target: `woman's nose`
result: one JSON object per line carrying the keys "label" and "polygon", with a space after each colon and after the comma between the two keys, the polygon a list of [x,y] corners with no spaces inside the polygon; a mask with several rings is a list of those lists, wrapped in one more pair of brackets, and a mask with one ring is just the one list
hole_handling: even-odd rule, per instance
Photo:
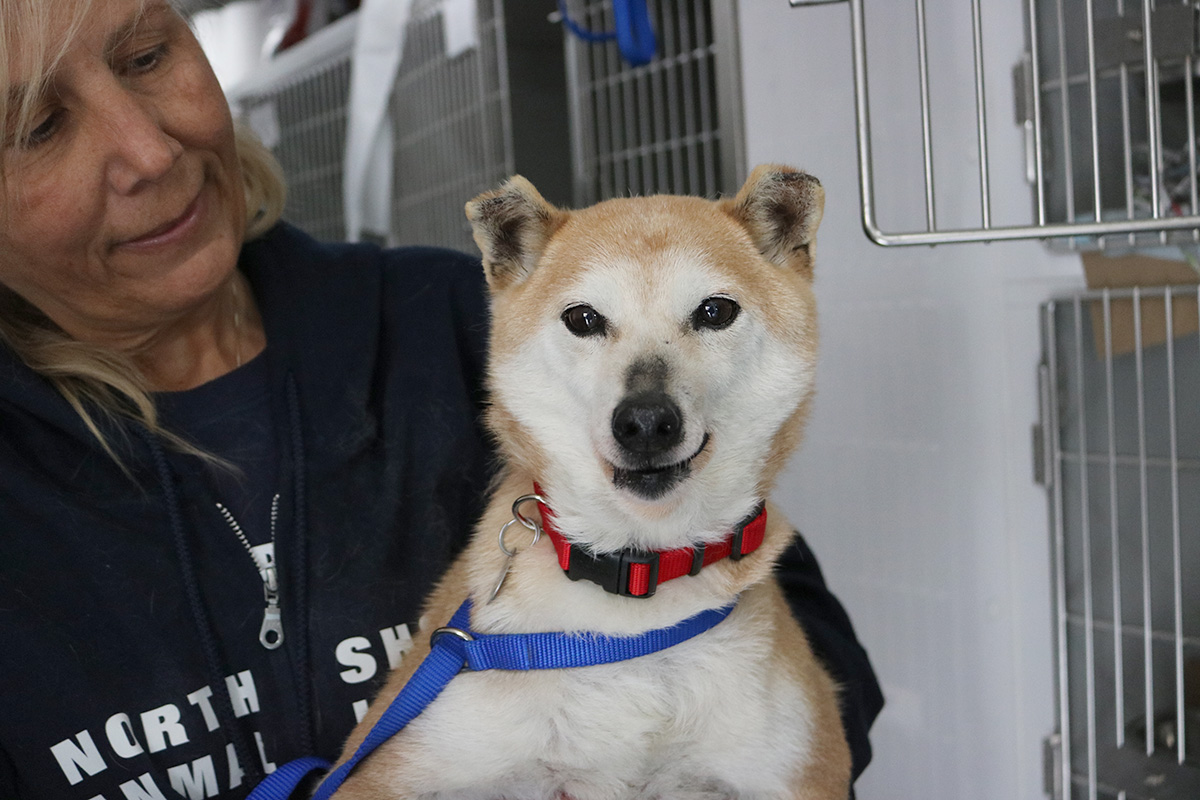
{"label": "woman's nose", "polygon": [[183,152],[183,146],[164,129],[162,110],[146,99],[130,92],[119,86],[114,86],[115,91],[110,92],[102,112],[108,147],[106,166],[107,178],[112,189],[120,194],[130,194],[146,183],[154,183],[167,175]]}

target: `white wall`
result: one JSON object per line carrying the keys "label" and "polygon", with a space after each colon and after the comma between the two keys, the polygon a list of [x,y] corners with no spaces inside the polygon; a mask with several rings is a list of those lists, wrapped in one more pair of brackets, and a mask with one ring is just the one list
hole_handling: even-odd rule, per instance
{"label": "white wall", "polygon": [[[1041,798],[1041,739],[1055,726],[1047,500],[1032,478],[1031,426],[1037,420],[1038,303],[1083,285],[1078,258],[1051,254],[1037,242],[885,250],[868,242],[860,227],[848,6],[840,4],[791,9],[785,0],[742,0],[740,10],[749,164],[778,160],[806,168],[822,180],[828,199],[818,247],[817,277],[823,337],[817,401],[805,444],[775,494],[815,548],[833,588],[847,606],[882,681],[888,704],[873,730],[874,761],[858,784],[859,797],[940,800]],[[923,212],[915,65],[900,68],[872,61],[881,218],[921,224]],[[1023,151],[1013,112],[1009,71],[1023,48],[1021,3],[984,3],[989,113],[996,215],[1027,220],[1031,194],[1022,179]],[[958,94],[972,104],[969,3],[929,1],[932,72],[945,97]],[[938,182],[944,216],[965,214],[978,204],[974,140],[945,134],[939,142]],[[873,55],[890,58],[915,47],[913,2],[867,3]]]}

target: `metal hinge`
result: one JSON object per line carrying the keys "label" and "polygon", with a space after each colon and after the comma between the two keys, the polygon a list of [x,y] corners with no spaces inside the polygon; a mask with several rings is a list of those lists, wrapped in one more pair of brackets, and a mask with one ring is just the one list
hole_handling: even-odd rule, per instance
{"label": "metal hinge", "polygon": [[1064,799],[1062,772],[1062,738],[1060,734],[1056,733],[1043,738],[1043,785],[1044,793],[1054,800],[1060,800]]}
{"label": "metal hinge", "polygon": [[1027,51],[1014,66],[1012,71],[1014,102],[1014,113],[1016,124],[1023,129],[1025,161],[1025,177],[1028,184],[1035,184],[1037,179],[1037,152],[1033,109],[1034,103],[1034,92],[1032,62],[1031,54]]}
{"label": "metal hinge", "polygon": [[1033,124],[1033,93],[1032,70],[1032,58],[1030,52],[1025,52],[1017,63],[1013,67],[1012,73],[1014,96],[1014,112],[1015,122],[1019,125]]}
{"label": "metal hinge", "polygon": [[1042,425],[1040,423],[1032,426],[1033,470],[1034,482],[1039,485],[1046,486],[1045,451],[1045,439]]}
{"label": "metal hinge", "polygon": [[1049,488],[1052,484],[1053,472],[1051,463],[1050,440],[1050,395],[1049,366],[1043,362],[1038,369],[1037,385],[1039,400],[1039,421],[1032,426],[1033,475],[1035,483]]}

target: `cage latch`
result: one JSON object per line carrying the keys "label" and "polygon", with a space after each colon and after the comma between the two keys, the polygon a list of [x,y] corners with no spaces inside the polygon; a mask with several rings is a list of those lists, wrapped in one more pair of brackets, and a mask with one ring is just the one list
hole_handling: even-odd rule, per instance
{"label": "cage latch", "polygon": [[1062,774],[1062,734],[1055,733],[1043,738],[1043,785],[1044,793],[1055,800],[1062,800],[1064,796]]}

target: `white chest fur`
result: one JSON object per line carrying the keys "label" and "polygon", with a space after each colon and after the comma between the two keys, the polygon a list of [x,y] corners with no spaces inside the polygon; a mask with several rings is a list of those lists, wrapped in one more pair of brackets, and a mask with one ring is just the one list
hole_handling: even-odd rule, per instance
{"label": "white chest fur", "polygon": [[620,664],[553,671],[464,673],[453,680],[437,701],[389,745],[420,755],[409,760],[403,784],[430,788],[419,796],[430,798],[552,800],[564,796],[579,800],[668,797],[673,798],[784,797],[797,765],[805,762],[812,734],[808,705],[800,689],[772,657],[770,628],[755,623],[758,610],[753,597],[745,597],[738,609],[715,629],[665,651]]}

